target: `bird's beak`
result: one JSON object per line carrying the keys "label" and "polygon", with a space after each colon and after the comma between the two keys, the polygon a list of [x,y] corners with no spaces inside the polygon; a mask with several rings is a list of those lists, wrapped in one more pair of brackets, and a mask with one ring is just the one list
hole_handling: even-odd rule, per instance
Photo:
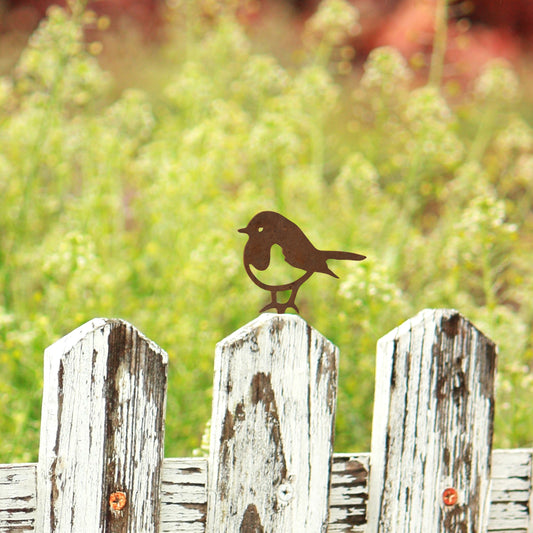
{"label": "bird's beak", "polygon": [[248,229],[246,228],[241,228],[237,230],[239,231],[237,232],[244,233],[248,233]]}

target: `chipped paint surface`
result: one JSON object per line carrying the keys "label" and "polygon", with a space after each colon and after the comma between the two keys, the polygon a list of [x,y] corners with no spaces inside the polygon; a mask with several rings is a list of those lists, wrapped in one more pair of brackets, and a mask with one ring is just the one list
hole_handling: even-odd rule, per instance
{"label": "chipped paint surface", "polygon": [[[168,359],[166,353],[123,320],[94,319],[45,350],[44,386],[38,473],[37,480],[39,497],[37,505],[36,529],[43,533],[54,531],[106,531],[119,532],[158,531],[159,507],[160,465],[163,455],[164,416],[166,392],[166,371]],[[108,501],[111,494],[118,491],[137,498],[128,497],[128,503],[120,510],[111,510]]]}
{"label": "chipped paint surface", "polygon": [[326,530],[328,511],[328,482],[332,455],[337,373],[337,349],[297,316],[265,314],[218,344],[216,355],[208,499],[207,532],[242,531],[246,524],[258,531],[293,531],[320,532]]}
{"label": "chipped paint surface", "polygon": [[[204,533],[207,508],[207,460],[203,458],[168,458],[163,461],[162,474],[160,528],[160,533]],[[491,504],[488,533],[528,533],[533,530],[529,524],[529,503],[532,493],[533,449],[516,449],[512,450],[494,450],[492,458]],[[328,533],[366,533],[366,507],[368,496],[369,453],[352,454],[334,454],[331,474]],[[11,465],[0,465],[0,533],[34,532],[36,497],[36,464],[15,464]]]}
{"label": "chipped paint surface", "polygon": [[[268,314],[232,335],[218,347],[229,355],[237,355],[237,361],[216,361],[221,406],[218,442],[228,441],[223,456],[228,463],[247,461],[259,489],[265,480],[278,480],[266,485],[275,516],[288,515],[298,506],[301,492],[310,504],[324,499],[321,491],[315,501],[308,496],[330,476],[328,533],[368,533],[367,516],[369,454],[335,454],[328,472],[303,467],[304,477],[297,470],[299,457],[313,466],[311,445],[297,447],[304,437],[319,435],[327,451],[317,455],[323,457],[330,453],[331,434],[327,439],[325,428],[312,423],[314,407],[329,415],[335,406],[336,349],[297,317],[286,314],[280,322]],[[48,522],[85,515],[88,520],[79,531],[94,531],[86,506],[99,512],[98,501],[105,507],[99,516],[104,517],[110,500],[98,500],[105,491],[94,490],[93,480],[106,480],[114,490],[115,480],[139,466],[134,460],[112,463],[107,452],[101,457],[88,457],[88,449],[97,454],[104,450],[102,426],[118,434],[112,438],[117,447],[125,444],[118,420],[131,425],[131,405],[141,397],[157,404],[156,388],[140,385],[130,373],[152,380],[162,379],[159,365],[166,367],[166,354],[139,334],[134,341],[126,324],[96,318],[47,349],[45,398],[41,442],[47,452],[40,466],[40,491],[46,500],[53,510],[48,514]],[[401,421],[415,423],[415,431],[387,432],[390,447],[402,440],[403,452],[395,458],[421,458],[425,452],[424,472],[430,480],[440,468],[448,474],[434,491],[438,513],[442,513],[442,491],[455,481],[454,473],[468,473],[471,481],[489,464],[487,448],[475,451],[478,437],[489,434],[491,410],[486,408],[491,396],[495,353],[484,337],[455,311],[424,311],[383,338],[378,366],[389,373],[388,386],[393,393],[391,406],[417,389],[417,402],[395,420],[375,418],[375,425],[388,428]],[[489,511],[488,533],[533,533],[532,449],[496,450],[492,453],[490,502],[477,507],[480,513]],[[164,459],[161,471],[160,506],[151,523],[163,533],[205,533],[207,515],[207,460],[203,458]],[[0,466],[0,533],[46,531],[37,519],[37,464],[13,464]],[[245,459],[239,458],[234,441],[251,418],[250,412],[270,429],[273,442],[265,444],[244,432],[246,442],[256,445]],[[266,528],[262,511],[255,501],[243,503],[233,531]],[[458,487],[459,500],[443,522],[448,531],[461,531],[464,525],[466,489]],[[134,492],[124,491],[147,509],[142,495],[153,490],[156,475],[131,483]],[[482,399],[482,407],[490,416],[465,429],[464,423],[477,416],[477,408],[467,406],[473,395]],[[156,422],[155,410],[138,427],[142,442],[152,444],[153,433],[141,433]],[[477,385],[471,378],[477,367],[468,353],[484,353],[488,356],[480,362],[484,378]],[[432,438],[441,438],[444,430],[454,438],[441,449],[432,445]],[[412,482],[418,471],[402,470],[403,482]],[[421,506],[413,525],[427,519],[427,508]],[[62,454],[64,448],[79,454],[79,471],[76,461]],[[411,510],[414,492],[409,485],[404,503]],[[285,346],[283,361],[277,361],[275,346]],[[121,531],[125,524],[116,519],[108,531]],[[106,399],[113,407],[106,416],[104,408],[97,407]],[[301,521],[296,524],[280,531],[301,531]],[[53,420],[60,421],[65,432],[53,430]],[[423,379],[425,370],[433,368],[429,383]],[[235,388],[247,393],[229,400]],[[143,351],[157,355],[148,361],[142,358]],[[457,458],[456,445],[463,445],[465,453]],[[226,487],[226,502],[233,496],[233,488]],[[145,457],[158,461],[159,454],[148,452]],[[272,463],[261,463],[268,449]],[[208,492],[218,506],[216,488]],[[135,355],[129,360],[122,352],[122,347]],[[243,362],[258,359],[250,370]],[[286,416],[297,418],[296,423],[286,424]],[[112,361],[101,360],[106,349]],[[295,401],[294,394],[302,394],[305,401]],[[303,349],[306,356],[295,361],[295,357]],[[423,398],[432,397],[424,411]],[[412,442],[424,435],[422,446]],[[141,461],[140,468],[157,467]],[[432,424],[420,425],[420,420],[433,420]],[[438,402],[448,402],[448,408],[437,406]],[[118,408],[123,419],[112,414]],[[384,342],[389,357],[383,357]],[[60,531],[75,531],[66,525]],[[86,498],[75,496],[79,489]],[[113,338],[109,331],[117,325]],[[100,464],[100,472],[90,469]],[[305,484],[313,488],[307,495]],[[125,455],[141,448],[132,447]],[[482,484],[470,483],[477,490]]]}
{"label": "chipped paint surface", "polygon": [[[494,407],[494,382],[496,355],[495,345],[455,310],[425,310],[390,333],[378,342],[372,447],[372,475],[370,480],[369,533],[442,531],[471,532],[486,530],[488,518],[490,483],[490,468]],[[442,501],[443,489],[454,488],[458,494],[458,502],[452,506],[445,506]]]}

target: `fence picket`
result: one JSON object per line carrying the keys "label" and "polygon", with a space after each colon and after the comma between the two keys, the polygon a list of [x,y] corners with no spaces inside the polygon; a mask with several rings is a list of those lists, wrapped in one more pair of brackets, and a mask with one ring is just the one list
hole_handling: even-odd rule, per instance
{"label": "fence picket", "polygon": [[327,528],[329,482],[332,453],[337,380],[337,348],[310,327],[299,316],[264,314],[220,343],[216,350],[210,459],[208,475],[208,506],[206,530],[210,533],[229,532],[289,531],[322,532]]}
{"label": "fence picket", "polygon": [[160,512],[160,471],[163,455],[164,415],[166,394],[167,354],[126,322],[119,320],[96,319],[86,323],[45,350],[44,384],[40,450],[37,474],[37,509],[35,529],[41,533],[117,532],[146,533],[158,531]]}
{"label": "fence picket", "polygon": [[455,310],[425,310],[378,341],[369,495],[369,533],[409,533],[463,531],[486,531],[489,511],[490,468],[494,407],[494,379],[496,356],[495,345]]}

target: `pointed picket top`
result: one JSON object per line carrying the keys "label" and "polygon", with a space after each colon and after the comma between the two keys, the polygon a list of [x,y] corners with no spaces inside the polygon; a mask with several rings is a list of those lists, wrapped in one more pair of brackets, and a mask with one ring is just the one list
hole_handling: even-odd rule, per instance
{"label": "pointed picket top", "polygon": [[436,533],[455,531],[486,531],[489,507],[491,456],[494,409],[494,384],[496,349],[495,344],[455,310],[427,309],[389,333],[378,342],[371,458],[371,472],[369,486],[368,533],[420,533],[430,531]]}
{"label": "pointed picket top", "polygon": [[56,531],[69,532],[84,531],[157,532],[160,513],[160,469],[163,456],[163,445],[168,356],[164,351],[125,321],[114,319],[94,319],[64,337],[45,350],[43,402],[37,484],[38,490],[36,530],[45,533]]}
{"label": "pointed picket top", "polygon": [[207,532],[234,531],[305,531],[309,533],[325,531],[328,517],[328,500],[336,402],[338,349],[297,315],[263,314],[218,344],[216,350],[208,484]]}

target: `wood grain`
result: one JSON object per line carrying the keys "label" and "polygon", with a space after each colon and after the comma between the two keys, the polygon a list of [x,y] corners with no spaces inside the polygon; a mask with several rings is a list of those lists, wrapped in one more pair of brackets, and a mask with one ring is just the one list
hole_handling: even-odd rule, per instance
{"label": "wood grain", "polygon": [[[37,477],[38,495],[35,529],[40,532],[129,532],[133,533],[157,531],[160,513],[160,470],[163,457],[164,422],[168,357],[165,352],[126,322],[119,320],[96,319],[87,323],[49,347],[45,352],[43,401],[39,458]],[[123,510],[113,510],[109,504],[109,496],[117,490],[126,494],[127,504]]]}
{"label": "wood grain", "polygon": [[264,314],[220,343],[216,349],[211,436],[207,524],[207,532],[234,531],[305,531],[310,533],[324,531],[327,525],[329,478],[332,454],[337,380],[337,348],[295,315]]}
{"label": "wood grain", "polygon": [[[162,475],[160,529],[161,533],[204,533],[207,509],[207,458],[168,458],[163,461]],[[492,458],[492,489],[488,533],[533,533],[530,521],[529,504],[532,493],[532,463],[533,449],[516,449],[512,450],[494,450]],[[331,480],[328,533],[366,533],[366,505],[368,497],[367,485],[370,453],[345,454],[334,454]],[[0,533],[21,532],[34,532],[36,505],[36,464],[0,465]]]}
{"label": "wood grain", "polygon": [[[455,310],[425,310],[378,341],[372,440],[372,472],[369,491],[369,533],[469,532],[486,530],[489,514],[490,474],[494,408],[494,381],[496,357],[495,345]],[[453,488],[459,495],[456,505],[444,505],[443,493],[446,488]]]}
{"label": "wood grain", "polygon": [[[31,531],[189,532],[250,531],[376,533],[372,513],[379,518],[380,531],[402,532],[483,531],[488,519],[488,533],[533,533],[532,449],[496,450],[491,453],[495,348],[491,341],[454,310],[425,310],[379,341],[372,453],[332,454],[338,356],[337,349],[296,315],[263,315],[217,345],[210,458],[162,458],[167,362],[166,353],[124,321],[95,319],[58,341],[45,351],[45,379],[39,464],[0,465],[0,533]],[[109,511],[108,493],[118,490],[133,496],[123,512]],[[442,488],[453,485],[459,492],[459,503],[446,508],[442,501]]]}

